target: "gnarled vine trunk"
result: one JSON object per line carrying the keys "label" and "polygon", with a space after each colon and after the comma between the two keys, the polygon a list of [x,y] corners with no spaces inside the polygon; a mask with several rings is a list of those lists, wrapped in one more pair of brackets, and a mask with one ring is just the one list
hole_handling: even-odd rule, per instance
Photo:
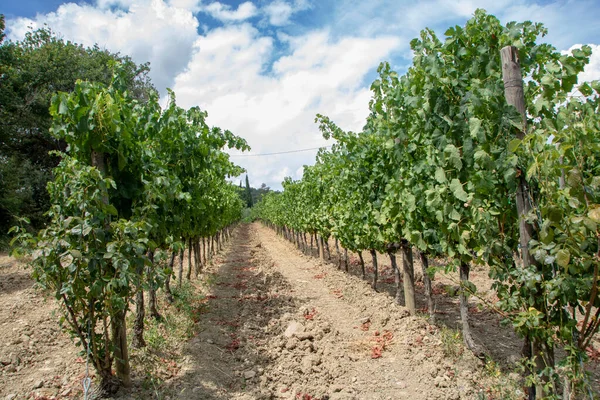
{"label": "gnarled vine trunk", "polygon": [[373,271],[372,286],[373,290],[377,291],[378,270],[378,268],[377,255],[376,250],[372,249],[371,248],[370,253],[372,257]]}
{"label": "gnarled vine trunk", "polygon": [[431,323],[435,323],[435,306],[433,298],[431,279],[428,272],[428,260],[427,255],[422,252],[419,252],[422,265],[423,280],[429,316]]}

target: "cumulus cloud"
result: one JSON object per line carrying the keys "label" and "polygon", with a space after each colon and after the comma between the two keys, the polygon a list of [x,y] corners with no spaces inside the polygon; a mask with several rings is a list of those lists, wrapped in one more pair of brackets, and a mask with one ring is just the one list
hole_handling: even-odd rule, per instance
{"label": "cumulus cloud", "polygon": [[[526,0],[428,0],[416,2],[399,2],[395,0],[339,0],[329,3],[310,2],[306,0],[276,0],[268,2],[244,2],[233,7],[225,0],[96,0],[91,4],[63,4],[56,11],[30,19],[20,18],[6,21],[10,39],[21,39],[30,26],[39,27],[46,23],[66,39],[87,45],[95,44],[129,55],[138,63],[150,61],[153,81],[163,95],[166,87],[173,87],[179,104],[186,107],[198,105],[209,112],[208,122],[246,138],[256,154],[311,148],[329,144],[321,136],[313,119],[317,113],[329,115],[342,129],[360,131],[367,115],[370,96],[368,85],[380,60],[391,60],[401,74],[410,64],[409,41],[425,27],[430,27],[441,35],[449,25],[463,23],[478,7],[485,8],[505,22],[512,20],[530,20],[543,22],[551,32],[545,39],[560,49],[567,49],[575,43],[593,43],[594,52],[581,80],[600,79],[600,47],[597,43],[600,27],[595,20],[599,8],[595,0],[559,2],[534,2]],[[313,163],[316,150],[260,157],[248,157],[232,153],[233,159],[248,170],[251,184],[258,187],[262,182],[279,189],[282,178],[289,175],[296,179],[302,177],[302,165]],[[298,14],[303,11],[316,12],[320,13],[300,26]],[[573,29],[572,21],[577,21],[577,29]],[[215,28],[215,19],[221,24]]]}
{"label": "cumulus cloud", "polygon": [[[592,49],[592,53],[589,64],[585,66],[584,70],[578,77],[578,82],[587,82],[595,80],[600,80],[600,45],[590,44],[590,46]],[[570,47],[569,52],[576,48],[580,48],[581,44]]]}
{"label": "cumulus cloud", "polygon": [[[350,38],[334,41],[327,30],[314,32],[289,40],[290,53],[273,62],[271,72],[267,71],[274,49],[274,41],[249,24],[240,24],[215,29],[200,37],[194,45],[194,54],[185,72],[177,77],[174,89],[177,94],[179,103],[185,106],[198,105],[209,111],[209,123],[229,129],[248,140],[254,153],[275,152],[326,145],[314,123],[315,114],[322,113],[330,116],[345,129],[360,130],[368,111],[369,91],[361,85],[365,75],[399,45],[399,39],[391,37],[371,38]],[[262,157],[240,157],[234,159],[251,172],[250,176],[257,186],[263,182],[272,187],[279,187],[282,172],[296,176],[300,167],[314,158],[314,152]]]}
{"label": "cumulus cloud", "polygon": [[174,7],[181,8],[189,10],[194,13],[196,13],[201,10],[201,6],[202,0],[169,0],[169,5],[173,6]]}
{"label": "cumulus cloud", "polygon": [[297,0],[293,2],[289,2],[282,0],[277,0],[265,6],[263,10],[267,17],[270,24],[276,26],[283,26],[289,24],[292,15],[300,11],[308,9],[310,6],[308,2],[303,0]]}
{"label": "cumulus cloud", "polygon": [[230,6],[217,2],[211,3],[201,9],[202,11],[223,22],[234,22],[247,20],[257,14],[258,10],[252,2],[247,1],[239,5],[237,9],[233,10]]}
{"label": "cumulus cloud", "polygon": [[[20,18],[6,21],[10,39],[21,39],[28,30],[28,25],[38,29],[45,23],[65,38],[87,46],[97,45],[131,56],[137,63],[151,62],[151,77],[156,86],[164,93],[165,88],[173,85],[174,77],[183,70],[189,61],[193,44],[197,37],[198,20],[194,17],[191,11],[170,5],[161,0],[144,1],[140,0],[100,0],[97,6],[69,3],[61,5],[56,11],[43,15],[37,15],[34,19]],[[128,7],[124,10],[119,8],[115,9],[110,6]]]}

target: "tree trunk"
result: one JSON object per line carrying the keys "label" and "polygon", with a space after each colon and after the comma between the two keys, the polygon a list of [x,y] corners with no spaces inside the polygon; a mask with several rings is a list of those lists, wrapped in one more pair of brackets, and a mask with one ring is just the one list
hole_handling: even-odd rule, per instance
{"label": "tree trunk", "polygon": [[[183,269],[184,249],[183,247],[182,247],[180,251],[179,260],[179,269],[178,282],[178,286],[180,289],[182,285]],[[184,243],[185,245],[185,240]]]}
{"label": "tree trunk", "polygon": [[338,260],[338,270],[341,270],[342,264],[342,260],[339,246],[339,242],[336,236],[335,240],[335,244],[336,252]]}
{"label": "tree trunk", "polygon": [[362,255],[362,251],[358,251],[358,254],[361,266],[362,278],[363,279],[365,279],[366,275],[365,266],[364,260]]}
{"label": "tree trunk", "polygon": [[401,247],[403,254],[403,279],[404,295],[405,305],[411,315],[415,315],[416,311],[415,291],[414,280],[414,266],[412,248],[407,240],[402,240]]}
{"label": "tree trunk", "polygon": [[309,249],[308,244],[306,232],[303,233],[304,246],[304,250],[305,254],[307,254],[309,253]]}
{"label": "tree trunk", "polygon": [[318,237],[317,235],[317,240],[319,247],[319,258],[322,260],[320,261],[324,261],[324,241],[322,236],[320,234]]}
{"label": "tree trunk", "polygon": [[149,290],[149,298],[150,316],[157,320],[163,319],[157,309],[156,284],[154,270],[154,251],[150,251],[149,254],[150,264],[148,268],[148,280],[150,285]]}
{"label": "tree trunk", "polygon": [[462,330],[464,342],[468,349],[475,352],[476,346],[471,334],[469,321],[468,318],[468,300],[466,292],[464,288],[464,283],[468,281],[470,269],[469,265],[465,262],[461,262],[460,267],[460,274],[461,288],[459,292],[460,308],[461,319],[462,325]]}
{"label": "tree trunk", "polygon": [[166,278],[165,283],[165,289],[167,301],[172,304],[174,301],[173,295],[170,286],[170,282],[171,278],[174,274],[174,264],[176,255],[176,251],[172,251],[171,259],[170,261],[169,268],[170,270]]}
{"label": "tree trunk", "polygon": [[327,253],[327,260],[330,261],[331,261],[331,255],[329,245],[329,235],[328,237],[324,239],[325,249]]}
{"label": "tree trunk", "polygon": [[373,271],[372,286],[373,290],[377,291],[378,270],[378,266],[376,250],[372,249],[371,248],[370,253],[372,257]]}
{"label": "tree trunk", "polygon": [[312,257],[314,252],[313,249],[314,251],[313,240],[313,235],[314,234],[310,233],[310,254]]}
{"label": "tree trunk", "polygon": [[348,251],[345,247],[344,250],[344,259],[345,269],[347,273],[349,270],[349,266]]}
{"label": "tree trunk", "polygon": [[428,310],[430,321],[431,323],[435,323],[435,307],[433,299],[431,279],[428,273],[428,259],[426,254],[420,252],[420,257],[422,265],[422,269],[424,286],[427,303]]}
{"label": "tree trunk", "polygon": [[194,241],[194,257],[195,273],[195,277],[197,278],[201,270],[201,264],[199,248],[199,241],[195,240]]}
{"label": "tree trunk", "polygon": [[126,316],[126,310],[115,312],[111,319],[112,341],[114,350],[115,368],[117,377],[124,387],[131,387],[130,368],[127,343]]}
{"label": "tree trunk", "polygon": [[[130,368],[127,343],[126,321],[125,320],[126,310],[115,311],[111,316],[112,340],[117,378],[123,387],[131,387]],[[98,169],[104,178],[106,175],[106,166],[104,158],[104,153],[92,149],[91,156],[91,164]],[[101,377],[101,388],[112,394],[119,388],[115,384],[108,364],[108,372]],[[109,204],[108,195],[104,195],[102,200],[104,204]]]}
{"label": "tree trunk", "polygon": [[136,314],[134,322],[133,330],[132,347],[137,348],[141,348],[146,346],[146,344],[143,336],[144,330],[145,307],[144,302],[144,294],[142,284],[140,283],[137,290],[136,297]]}
{"label": "tree trunk", "polygon": [[188,268],[187,272],[186,277],[188,281],[191,280],[192,266],[192,241],[191,236],[188,240]]}
{"label": "tree trunk", "polygon": [[394,275],[395,289],[396,287],[395,299],[396,303],[400,305],[403,303],[401,301],[402,297],[402,292],[400,284],[401,282],[400,272],[398,268],[396,257],[393,250],[388,250],[388,254],[390,259]]}
{"label": "tree trunk", "polygon": [[204,237],[202,237],[202,251],[203,265],[206,265],[207,260],[206,253],[206,238]]}

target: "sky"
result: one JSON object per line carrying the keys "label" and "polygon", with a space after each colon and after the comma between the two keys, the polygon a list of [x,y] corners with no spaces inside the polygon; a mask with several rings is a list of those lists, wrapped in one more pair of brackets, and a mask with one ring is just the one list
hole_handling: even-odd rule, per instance
{"label": "sky", "polygon": [[102,48],[129,55],[138,63],[151,62],[151,79],[165,100],[166,88],[174,89],[178,105],[184,107],[199,106],[209,114],[208,123],[231,131],[247,140],[252,149],[247,155],[231,152],[233,161],[247,170],[251,186],[258,187],[263,183],[274,189],[280,189],[284,177],[301,178],[303,166],[313,164],[316,150],[292,152],[330,145],[321,135],[314,121],[316,113],[327,115],[344,130],[360,131],[368,114],[369,88],[380,62],[387,61],[402,75],[411,63],[410,41],[428,26],[441,36],[448,27],[465,23],[477,8],[483,8],[504,22],[529,20],[544,23],[550,33],[543,39],[563,52],[586,43],[594,49],[590,64],[579,80],[600,79],[600,3],[596,0],[459,0],[280,0],[226,1],[190,0],[94,0],[67,2],[59,0],[0,0],[0,12],[6,16],[8,39],[20,40],[29,29],[48,25],[62,38],[89,46],[96,43]]}

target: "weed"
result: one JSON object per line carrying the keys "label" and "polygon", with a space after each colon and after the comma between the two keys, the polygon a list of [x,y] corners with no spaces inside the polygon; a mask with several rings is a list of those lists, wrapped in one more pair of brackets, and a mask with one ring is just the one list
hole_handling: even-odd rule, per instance
{"label": "weed", "polygon": [[442,343],[443,351],[446,357],[450,357],[454,359],[458,359],[462,355],[464,351],[464,347],[462,335],[460,331],[453,329],[445,327],[441,327],[440,332],[440,336]]}

